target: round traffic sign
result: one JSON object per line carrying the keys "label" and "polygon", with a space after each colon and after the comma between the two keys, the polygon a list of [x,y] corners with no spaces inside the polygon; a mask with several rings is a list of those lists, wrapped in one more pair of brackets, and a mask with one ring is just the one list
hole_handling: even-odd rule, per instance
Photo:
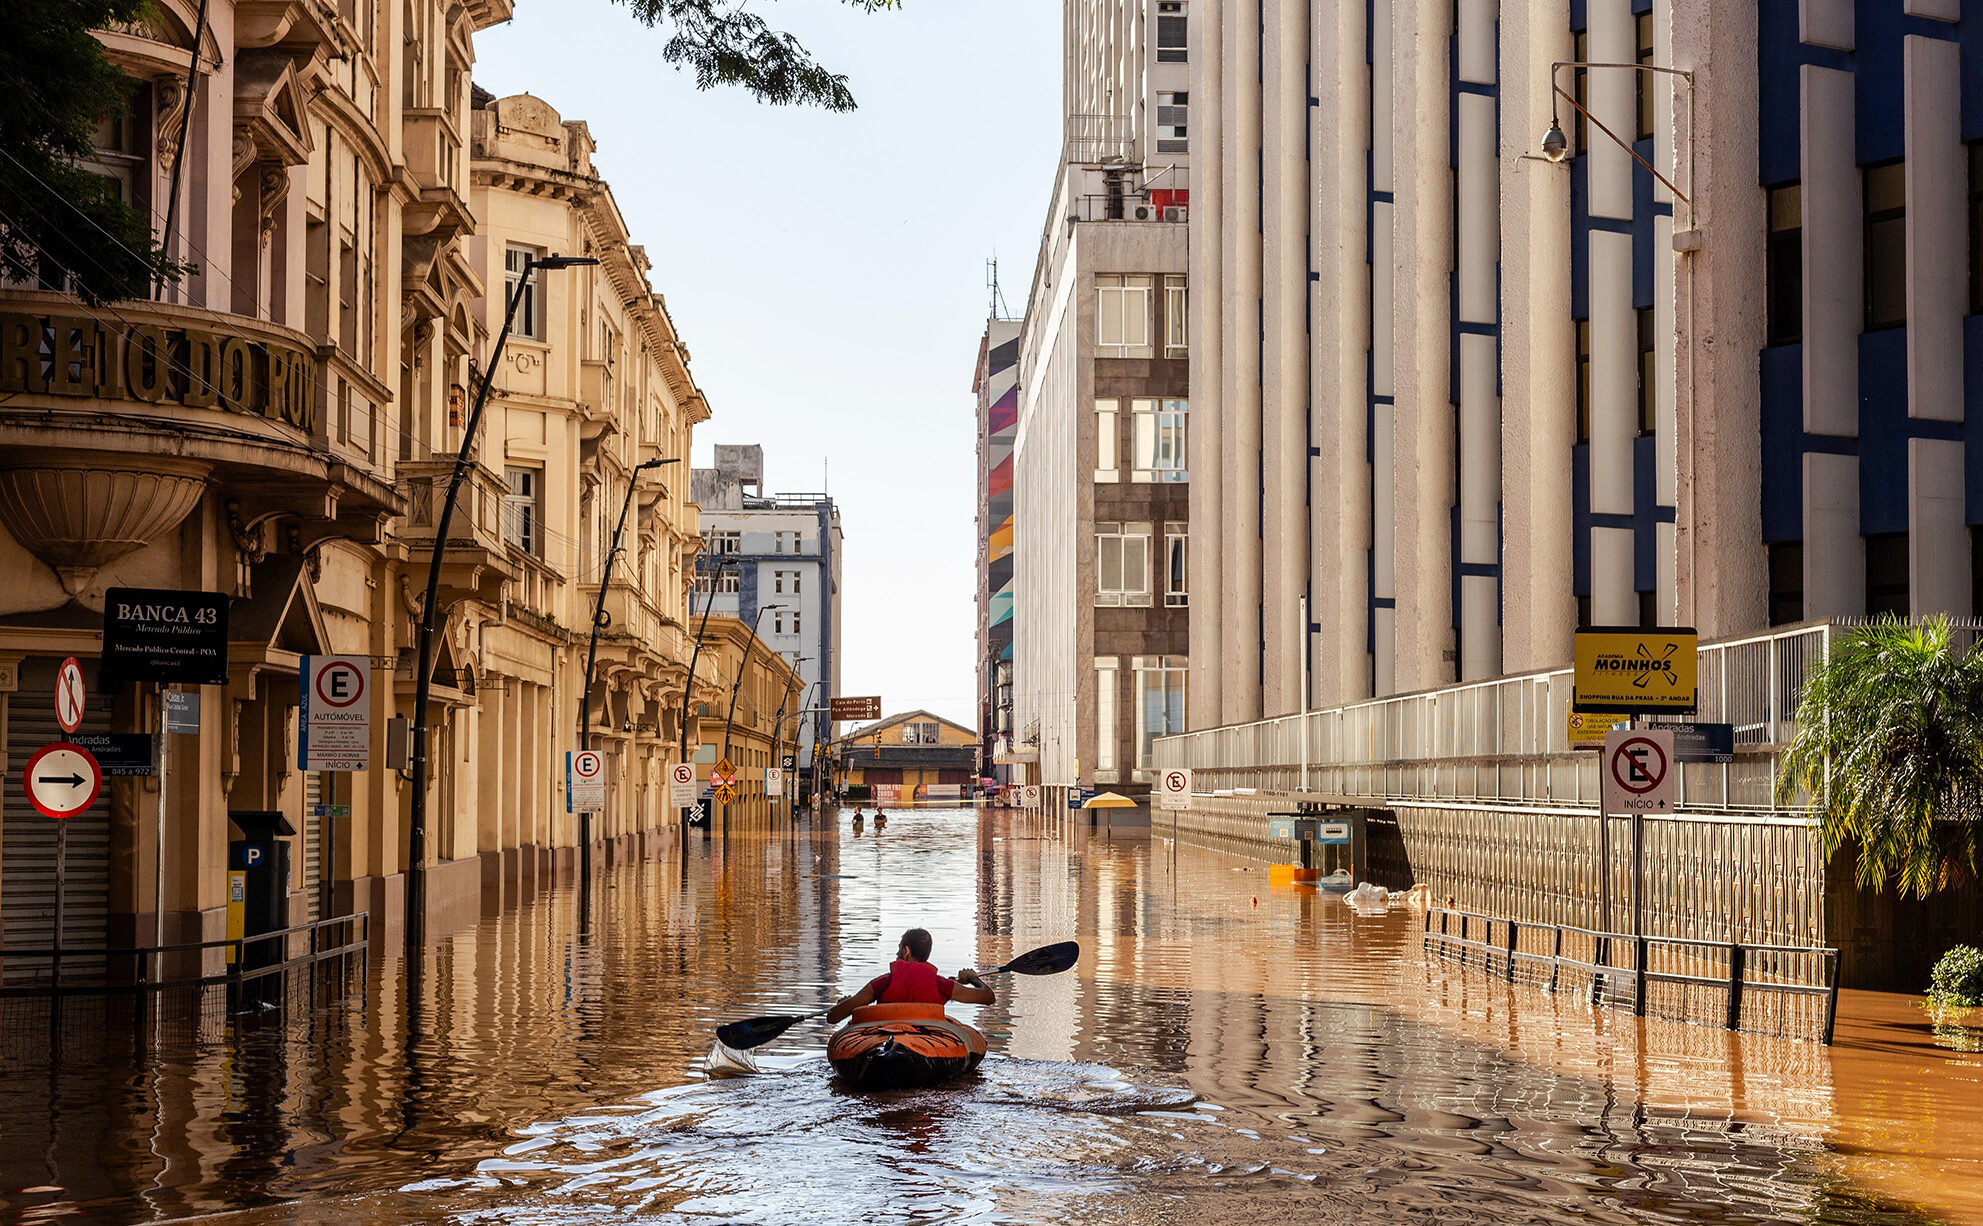
{"label": "round traffic sign", "polygon": [[31,804],[46,817],[65,820],[86,810],[97,800],[102,784],[102,770],[95,756],[80,746],[64,742],[58,742],[43,747],[28,758],[24,774],[24,789]]}
{"label": "round traffic sign", "polygon": [[598,752],[589,750],[577,753],[572,760],[574,774],[581,779],[589,780],[599,775],[603,769],[603,758]]}
{"label": "round traffic sign", "polygon": [[365,696],[365,674],[350,662],[339,660],[330,663],[318,670],[314,686],[317,699],[332,708],[344,708],[354,705]]}
{"label": "round traffic sign", "polygon": [[671,769],[671,776],[674,783],[685,785],[693,784],[695,780],[693,764],[679,763],[673,765]]}
{"label": "round traffic sign", "polygon": [[1620,787],[1635,795],[1643,795],[1659,787],[1666,777],[1668,762],[1665,750],[1656,740],[1646,737],[1632,737],[1619,742],[1612,758],[1610,767],[1613,779]]}
{"label": "round traffic sign", "polygon": [[86,703],[86,692],[82,668],[75,657],[64,658],[58,670],[55,697],[55,710],[58,724],[65,733],[74,734],[81,725]]}
{"label": "round traffic sign", "polygon": [[1173,770],[1165,772],[1164,783],[1164,790],[1173,793],[1184,793],[1188,787],[1187,776],[1181,771]]}

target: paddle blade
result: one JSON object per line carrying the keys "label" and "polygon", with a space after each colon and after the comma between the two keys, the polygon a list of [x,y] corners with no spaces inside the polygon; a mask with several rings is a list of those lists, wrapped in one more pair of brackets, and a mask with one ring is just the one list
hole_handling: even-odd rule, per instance
{"label": "paddle blade", "polygon": [[1077,942],[1067,941],[1038,948],[1019,956],[999,969],[1007,972],[1026,975],[1047,975],[1059,973],[1074,966],[1079,957],[1080,949]]}
{"label": "paddle blade", "polygon": [[725,1046],[735,1051],[745,1051],[772,1041],[798,1022],[806,1019],[804,1014],[760,1017],[726,1024],[715,1030],[717,1040]]}

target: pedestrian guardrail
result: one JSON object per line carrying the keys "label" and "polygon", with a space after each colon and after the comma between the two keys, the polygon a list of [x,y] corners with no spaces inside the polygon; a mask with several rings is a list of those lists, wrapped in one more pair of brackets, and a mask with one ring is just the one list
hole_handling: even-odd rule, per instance
{"label": "pedestrian guardrail", "polygon": [[1728,1029],[1814,1039],[1830,1046],[1835,1026],[1840,959],[1836,948],[1709,941],[1689,938],[1611,933],[1565,925],[1520,921],[1461,910],[1430,908],[1426,915],[1422,946],[1431,955],[1479,969],[1510,982],[1524,982],[1555,993],[1568,985],[1602,1005],[1631,1008],[1635,1014],[1703,1024],[1717,1023]]}
{"label": "pedestrian guardrail", "polygon": [[[357,912],[248,936],[164,945],[115,948],[8,948],[0,952],[5,968],[5,984],[0,986],[0,999],[131,995],[141,998],[172,989],[226,987],[232,992],[247,984],[310,966],[363,954],[369,944],[369,913]],[[157,973],[165,957],[196,955],[203,964],[214,950],[231,951],[232,957],[220,973],[168,976]],[[279,957],[251,966],[250,950],[259,952],[272,942],[282,942]],[[64,977],[64,965],[86,960],[91,964],[85,976]],[[295,937],[304,937],[302,951],[290,949]]]}

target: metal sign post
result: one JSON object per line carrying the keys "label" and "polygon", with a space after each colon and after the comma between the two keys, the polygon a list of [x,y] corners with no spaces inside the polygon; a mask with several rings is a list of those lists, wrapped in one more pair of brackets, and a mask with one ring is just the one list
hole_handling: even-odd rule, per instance
{"label": "metal sign post", "polygon": [[158,720],[156,739],[157,755],[156,779],[157,797],[155,821],[154,923],[153,983],[160,983],[164,981],[163,944],[163,923],[164,901],[163,892],[167,798],[169,737],[165,713],[166,689],[162,682],[157,688]]}

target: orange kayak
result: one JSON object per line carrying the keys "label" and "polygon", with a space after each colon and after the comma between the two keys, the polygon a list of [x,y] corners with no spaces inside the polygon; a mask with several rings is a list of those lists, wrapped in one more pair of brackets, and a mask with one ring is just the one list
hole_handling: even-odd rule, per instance
{"label": "orange kayak", "polygon": [[866,1091],[931,1086],[975,1070],[987,1050],[985,1037],[974,1028],[946,1017],[940,1004],[875,1004],[856,1009],[845,1027],[831,1038],[826,1052],[838,1076],[849,1085]]}

